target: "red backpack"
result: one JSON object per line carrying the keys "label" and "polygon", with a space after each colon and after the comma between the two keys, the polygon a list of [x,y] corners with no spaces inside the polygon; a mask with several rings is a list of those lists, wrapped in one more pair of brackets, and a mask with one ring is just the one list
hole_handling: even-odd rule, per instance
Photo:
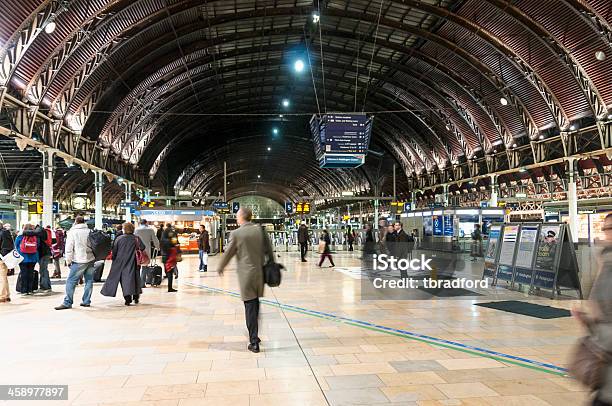
{"label": "red backpack", "polygon": [[21,253],[26,254],[35,254],[37,251],[38,244],[38,240],[36,236],[23,236],[20,245],[20,249]]}

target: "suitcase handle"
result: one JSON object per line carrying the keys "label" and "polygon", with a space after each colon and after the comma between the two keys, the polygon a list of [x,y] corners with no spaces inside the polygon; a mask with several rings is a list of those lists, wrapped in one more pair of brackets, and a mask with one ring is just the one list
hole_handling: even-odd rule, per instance
{"label": "suitcase handle", "polygon": [[154,265],[153,266],[157,265],[157,257],[159,253],[159,251],[157,248],[153,248],[153,253],[151,259],[150,265]]}

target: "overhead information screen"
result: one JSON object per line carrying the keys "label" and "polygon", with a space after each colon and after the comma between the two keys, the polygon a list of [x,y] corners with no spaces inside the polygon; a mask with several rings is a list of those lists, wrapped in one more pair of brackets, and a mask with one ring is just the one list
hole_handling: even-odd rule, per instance
{"label": "overhead information screen", "polygon": [[315,153],[321,168],[354,168],[363,165],[370,141],[372,126],[372,119],[363,114],[326,114],[321,116],[314,115],[311,120],[310,125],[315,147]]}

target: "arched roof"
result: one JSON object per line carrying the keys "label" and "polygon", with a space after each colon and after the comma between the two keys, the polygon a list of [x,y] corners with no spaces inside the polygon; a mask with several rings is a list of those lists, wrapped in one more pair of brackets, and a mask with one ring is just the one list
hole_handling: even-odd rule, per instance
{"label": "arched roof", "polygon": [[[598,61],[595,52],[612,53],[612,4],[606,0],[381,0],[332,0],[317,2],[300,0],[104,0],[43,1],[25,0],[4,4],[0,22],[0,85],[6,84],[10,93],[94,140],[114,157],[156,177],[160,168],[168,168],[170,184],[198,189],[219,188],[221,163],[227,160],[236,178],[233,188],[238,196],[253,189],[252,168],[262,168],[261,194],[292,197],[301,189],[320,187],[332,193],[343,188],[370,189],[373,181],[365,169],[344,172],[339,181],[317,168],[307,130],[308,114],[320,111],[367,111],[375,115],[374,147],[386,151],[409,177],[517,143],[524,145],[544,133],[557,134],[579,119],[606,117],[612,107],[612,56]],[[310,70],[297,77],[291,70],[291,61],[298,56],[308,58]],[[262,146],[270,144],[279,155],[272,166]],[[282,128],[282,141],[269,138],[272,125]],[[280,104],[283,97],[291,97],[291,109],[285,112]],[[43,28],[51,20],[57,24],[54,32],[48,35]],[[311,20],[314,11],[321,15],[318,24]]]}

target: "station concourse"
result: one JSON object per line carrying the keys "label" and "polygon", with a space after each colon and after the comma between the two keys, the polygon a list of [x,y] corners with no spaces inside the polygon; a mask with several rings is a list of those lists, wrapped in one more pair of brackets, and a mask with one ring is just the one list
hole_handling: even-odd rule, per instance
{"label": "station concourse", "polygon": [[605,0],[0,0],[0,405],[256,406],[283,405],[551,406],[612,405],[612,231],[612,1]]}

